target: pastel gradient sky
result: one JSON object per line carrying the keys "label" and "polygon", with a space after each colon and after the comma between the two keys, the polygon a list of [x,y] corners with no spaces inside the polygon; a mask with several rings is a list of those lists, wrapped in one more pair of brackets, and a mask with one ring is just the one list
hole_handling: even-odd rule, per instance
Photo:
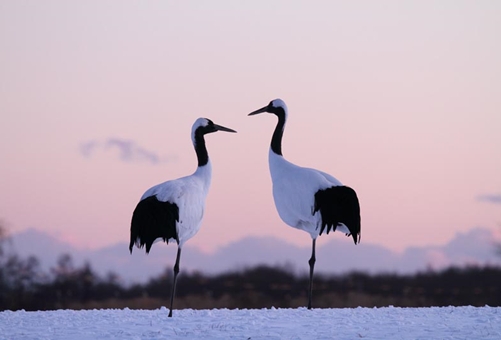
{"label": "pastel gradient sky", "polygon": [[362,210],[362,241],[401,251],[404,247],[443,244],[458,232],[480,226],[498,230],[501,218],[501,1],[314,1],[0,1],[0,217],[13,232],[35,227],[82,247],[96,247],[128,241],[131,214],[142,193],[153,184],[193,173],[197,163],[190,137],[191,125],[200,115],[237,130],[238,134],[216,133],[206,138],[213,165],[213,179],[202,229],[189,243],[208,251],[250,235],[276,236],[298,245],[310,245],[309,235],[285,226],[275,211],[267,162],[268,148],[276,118],[270,115],[247,117],[248,113],[267,104],[271,99],[282,98],[289,107],[289,119],[284,136],[283,153],[293,163],[327,171],[358,192]]}

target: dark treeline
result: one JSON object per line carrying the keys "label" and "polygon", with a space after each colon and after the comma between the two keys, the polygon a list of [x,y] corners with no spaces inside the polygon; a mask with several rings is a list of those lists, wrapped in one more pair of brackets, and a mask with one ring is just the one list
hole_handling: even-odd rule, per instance
{"label": "dark treeline", "polygon": [[[70,255],[62,255],[48,273],[41,270],[39,260],[33,257],[24,259],[5,249],[8,239],[0,222],[0,310],[48,310],[61,309],[130,308],[153,309],[168,305],[172,281],[172,268],[166,268],[163,275],[152,278],[146,284],[124,285],[118,275],[110,273],[103,277],[96,274],[89,262],[76,268]],[[501,306],[501,267],[467,267],[448,269],[436,272],[431,270],[413,275],[382,274],[372,275],[357,272],[338,276],[316,274],[314,281],[313,307],[379,307],[391,305],[405,307],[484,305]],[[307,304],[308,275],[296,275],[290,268],[259,266],[210,276],[199,273],[180,272],[175,303],[175,309],[190,308],[198,309],[215,308],[230,308],[299,307]]]}
{"label": "dark treeline", "polygon": [[[150,309],[168,305],[172,276],[172,268],[166,269],[164,274],[152,279],[148,283],[129,286],[122,285],[119,277],[111,273],[104,277],[97,275],[88,263],[75,268],[69,255],[63,255],[49,273],[41,272],[38,260],[34,258],[22,259],[16,256],[10,256],[0,262],[0,310],[39,310],[107,308],[135,308]],[[497,267],[468,267],[449,269],[437,272],[429,271],[412,275],[352,273],[338,276],[315,275],[313,307],[379,307],[391,305],[405,307],[484,305],[501,306],[501,269]],[[197,273],[182,272],[179,278],[175,308],[233,308],[298,307],[306,305],[308,280],[307,276],[296,275],[286,268],[259,266],[252,268],[210,276]]]}

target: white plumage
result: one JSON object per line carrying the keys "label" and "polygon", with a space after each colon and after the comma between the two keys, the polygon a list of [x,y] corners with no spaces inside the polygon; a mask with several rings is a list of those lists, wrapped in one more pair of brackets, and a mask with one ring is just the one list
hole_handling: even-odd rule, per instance
{"label": "white plumage", "polygon": [[[185,242],[192,237],[199,231],[205,207],[205,202],[209,189],[211,181],[211,161],[204,166],[198,168],[192,175],[164,182],[149,189],[141,196],[141,201],[148,197],[155,196],[161,202],[171,202],[177,205],[179,212],[179,219],[176,223],[176,228],[178,240],[171,238],[166,241],[179,241],[179,247],[182,248]],[[136,239],[136,246],[140,248],[140,239]],[[155,243],[162,240],[160,236],[153,241]]]}
{"label": "white plumage", "polygon": [[205,118],[198,118],[193,125],[191,135],[198,161],[197,170],[191,175],[159,184],[147,190],[142,196],[133,213],[130,230],[131,234],[129,249],[131,253],[134,245],[140,248],[146,245],[146,253],[150,251],[152,244],[157,241],[163,241],[168,242],[174,240],[178,245],[176,261],[174,268],[174,280],[171,295],[169,318],[171,316],[175,292],[181,252],[184,243],[196,234],[200,228],[204,213],[206,197],[208,193],[211,181],[212,167],[205,144],[204,135],[210,133],[218,131],[235,132],[234,130],[215,124],[210,120]]}
{"label": "white plumage", "polygon": [[275,99],[266,106],[249,114],[253,115],[266,112],[274,114],[279,118],[272,137],[269,153],[269,165],[273,188],[273,196],[277,211],[282,220],[289,226],[308,232],[312,239],[312,255],[309,261],[310,269],[310,279],[308,308],[311,309],[312,282],[315,259],[315,250],[316,238],[324,232],[328,234],[330,230],[340,231],[352,237],[356,245],[360,240],[360,211],[358,199],[354,190],[346,186],[329,174],[318,170],[298,166],[286,160],[282,154],[281,143],[288,112],[287,107],[281,99]]}
{"label": "white plumage", "polygon": [[[277,211],[282,220],[287,224],[292,227],[303,230],[309,233],[313,239],[320,235],[321,216],[320,211],[312,213],[315,202],[314,198],[316,191],[342,185],[337,179],[323,172],[313,169],[298,166],[277,155],[270,148],[269,155],[269,164],[273,187],[273,195]],[[337,225],[336,231],[340,231],[344,233],[350,233],[344,224]]]}

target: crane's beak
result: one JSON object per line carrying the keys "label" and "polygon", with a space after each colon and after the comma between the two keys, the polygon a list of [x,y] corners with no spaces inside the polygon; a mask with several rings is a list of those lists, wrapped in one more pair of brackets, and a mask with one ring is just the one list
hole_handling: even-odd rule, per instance
{"label": "crane's beak", "polygon": [[214,124],[214,128],[218,131],[222,131],[235,133],[238,132],[234,130],[220,125]]}
{"label": "crane's beak", "polygon": [[268,112],[267,109],[268,111],[268,106],[266,106],[264,107],[259,109],[248,114],[248,116],[250,116],[266,112]]}

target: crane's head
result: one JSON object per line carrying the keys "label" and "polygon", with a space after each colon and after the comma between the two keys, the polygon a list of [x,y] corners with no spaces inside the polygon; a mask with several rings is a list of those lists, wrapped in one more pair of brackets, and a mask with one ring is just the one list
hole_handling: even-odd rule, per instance
{"label": "crane's head", "polygon": [[212,120],[205,118],[198,118],[195,122],[192,127],[192,139],[194,143],[196,139],[196,136],[202,136],[206,134],[211,133],[218,131],[222,131],[236,133],[236,131],[234,130],[220,125],[214,124]]}
{"label": "crane's head", "polygon": [[268,105],[262,108],[252,112],[248,114],[249,116],[258,114],[263,113],[265,112],[274,114],[278,116],[283,115],[287,115],[287,107],[284,101],[280,99],[276,99],[271,101]]}

